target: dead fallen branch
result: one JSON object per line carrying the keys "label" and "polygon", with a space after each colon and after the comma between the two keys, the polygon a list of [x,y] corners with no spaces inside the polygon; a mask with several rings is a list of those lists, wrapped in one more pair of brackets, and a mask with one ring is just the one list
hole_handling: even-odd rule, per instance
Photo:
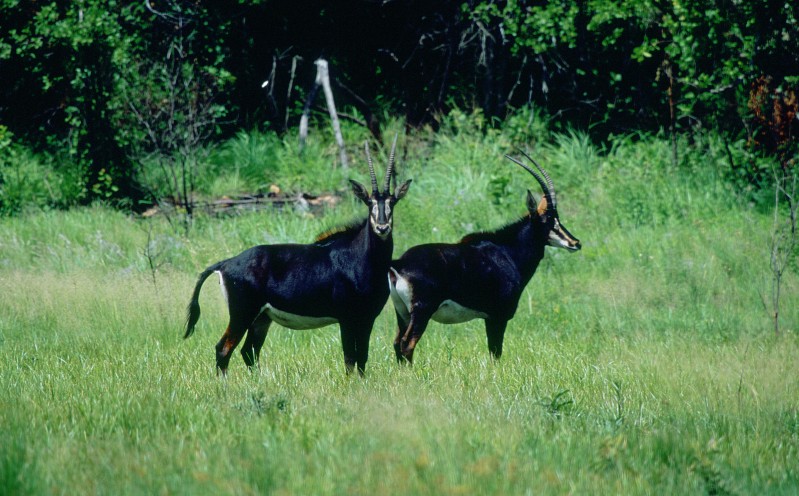
{"label": "dead fallen branch", "polygon": [[[262,193],[243,195],[224,196],[218,199],[193,201],[191,207],[196,212],[202,212],[208,215],[224,215],[269,209],[282,209],[288,207],[304,212],[317,213],[326,208],[336,206],[342,198],[336,193],[325,193],[318,195],[314,195],[307,193],[299,193],[290,195],[271,192],[266,194]],[[152,217],[160,214],[171,213],[182,209],[183,205],[178,205],[171,199],[163,199],[160,204],[152,207],[143,213],[142,217]]]}

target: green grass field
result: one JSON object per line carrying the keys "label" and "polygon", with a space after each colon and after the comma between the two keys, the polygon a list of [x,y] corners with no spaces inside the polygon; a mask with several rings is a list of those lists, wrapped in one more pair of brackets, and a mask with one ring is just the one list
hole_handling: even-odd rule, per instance
{"label": "green grass field", "polygon": [[[162,219],[138,219],[102,206],[0,219],[0,494],[799,494],[799,283],[794,271],[784,279],[782,334],[774,337],[769,310],[769,243],[773,215],[722,178],[726,156],[713,142],[681,146],[681,166],[672,168],[666,139],[620,140],[618,146],[600,149],[577,133],[529,145],[558,186],[561,220],[584,244],[577,254],[549,249],[509,326],[501,362],[489,359],[481,320],[451,327],[432,323],[416,350],[414,367],[398,367],[393,356],[394,316],[388,304],[375,325],[366,377],[345,376],[337,327],[300,332],[272,326],[259,369],[249,372],[236,352],[227,379],[216,377],[213,347],[226,325],[227,314],[216,284],[207,284],[200,299],[204,314],[193,338],[183,341],[181,325],[196,273],[209,264],[261,242],[310,242],[318,232],[365,214],[346,189],[346,176],[368,181],[362,158],[356,154],[352,171],[327,174],[324,163],[248,178],[244,183],[309,184],[343,194],[340,206],[317,216],[289,209],[197,220],[189,238],[174,233]],[[453,130],[413,142],[399,168],[400,178],[414,178],[410,192],[395,213],[395,256],[416,243],[454,240],[471,230],[496,228],[524,214],[525,188],[538,192],[530,176],[501,157],[512,149],[508,135]],[[208,184],[238,185],[243,179],[227,177]],[[335,148],[319,146],[322,154],[335,155]]]}

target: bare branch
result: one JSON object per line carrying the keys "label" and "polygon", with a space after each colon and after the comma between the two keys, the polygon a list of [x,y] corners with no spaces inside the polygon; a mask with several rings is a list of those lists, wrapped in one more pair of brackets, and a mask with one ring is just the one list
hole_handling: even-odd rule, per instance
{"label": "bare branch", "polygon": [[336,141],[339,147],[339,152],[341,164],[343,168],[348,168],[348,163],[345,146],[341,130],[330,83],[328,64],[326,60],[319,58],[315,63],[317,67],[317,74],[316,81],[317,85],[321,85],[325,95],[327,107],[329,112]]}

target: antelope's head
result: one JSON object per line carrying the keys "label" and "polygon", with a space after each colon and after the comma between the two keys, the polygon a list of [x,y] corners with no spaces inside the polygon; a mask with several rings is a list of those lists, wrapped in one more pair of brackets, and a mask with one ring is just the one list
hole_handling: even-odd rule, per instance
{"label": "antelope's head", "polygon": [[526,153],[520,150],[523,156],[535,165],[541,175],[537,173],[531,168],[514,157],[508,155],[504,156],[526,170],[536,179],[543,191],[543,196],[540,201],[536,201],[531,191],[527,190],[527,206],[532,222],[539,222],[547,234],[547,244],[554,247],[563,248],[573,252],[581,249],[581,242],[572,235],[560,221],[557,209],[556,195],[554,185],[548,173],[533,159]]}
{"label": "antelope's head", "polygon": [[[372,230],[380,239],[387,239],[391,234],[393,223],[393,208],[407,193],[411,180],[406,181],[397,189],[394,171],[394,164],[397,136],[395,135],[390,154],[382,193],[378,189],[378,184],[369,149],[369,144],[365,142],[365,149],[371,180],[372,191],[370,195],[364,186],[358,182],[350,179],[355,195],[369,207],[369,223]],[[394,179],[394,193],[389,192],[392,179]]]}

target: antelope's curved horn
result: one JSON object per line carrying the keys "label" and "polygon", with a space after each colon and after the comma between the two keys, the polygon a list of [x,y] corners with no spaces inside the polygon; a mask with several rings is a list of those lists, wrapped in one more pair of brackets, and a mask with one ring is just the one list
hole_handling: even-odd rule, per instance
{"label": "antelope's curved horn", "polygon": [[519,147],[519,152],[530,161],[532,162],[545,178],[548,184],[550,194],[551,206],[554,210],[556,207],[557,202],[555,189],[554,184],[549,175],[535,160]]}
{"label": "antelope's curved horn", "polygon": [[398,137],[398,132],[394,138],[389,156],[388,163],[385,180],[384,189],[385,194],[390,194],[390,183],[394,170],[395,151]]}
{"label": "antelope's curved horn", "polygon": [[369,146],[368,141],[365,141],[364,147],[365,149],[371,181],[372,191],[372,195],[376,196],[378,192],[377,180],[372,160],[369,150]]}
{"label": "antelope's curved horn", "polygon": [[547,209],[554,208],[554,206],[550,204],[552,203],[552,196],[550,192],[549,188],[546,182],[531,168],[522,162],[515,158],[511,156],[506,154],[505,157],[526,170],[536,179],[542,189],[547,200]]}

